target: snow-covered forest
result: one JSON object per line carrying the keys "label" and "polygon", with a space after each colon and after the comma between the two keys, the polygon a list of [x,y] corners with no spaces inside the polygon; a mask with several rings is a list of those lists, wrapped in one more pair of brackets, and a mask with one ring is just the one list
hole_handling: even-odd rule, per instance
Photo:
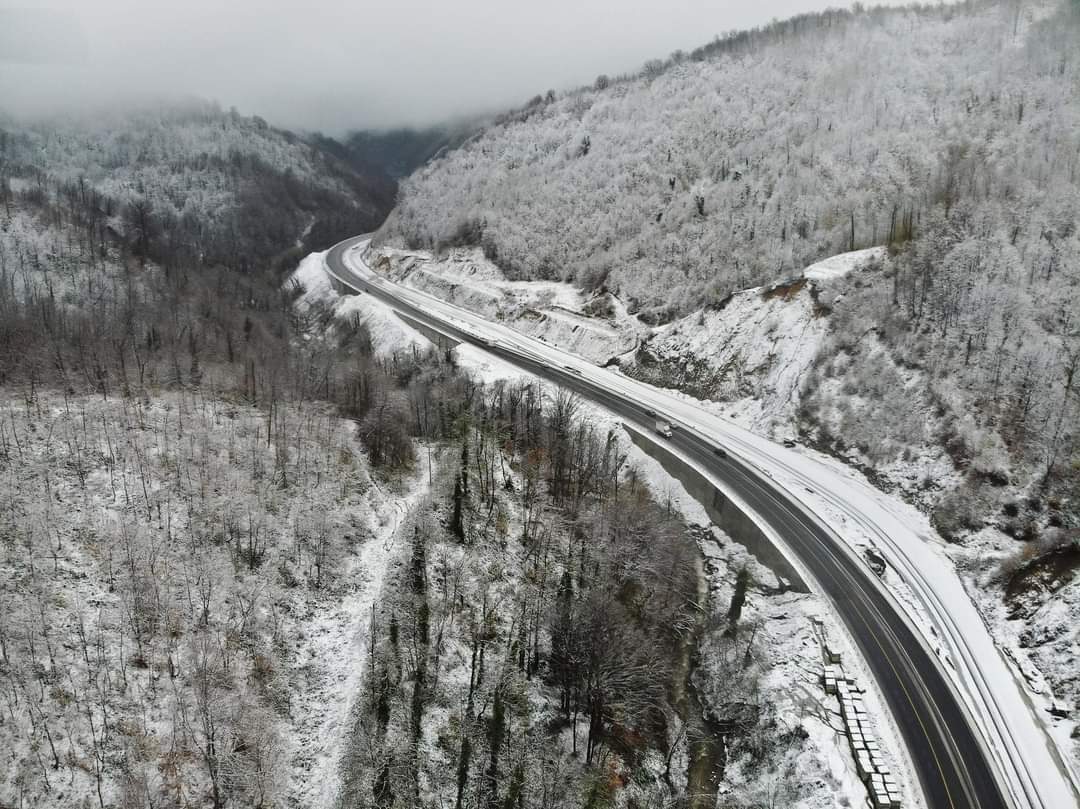
{"label": "snow-covered forest", "polygon": [[594,422],[588,408],[573,395],[523,379],[481,386],[469,395],[472,405],[432,487],[433,497],[412,515],[395,550],[395,566],[372,618],[370,654],[342,761],[340,806],[594,806],[615,804],[713,806],[721,790],[726,805],[751,808],[765,799],[789,806],[821,806],[838,786],[815,728],[829,728],[826,710],[793,706],[785,694],[791,674],[775,675],[782,666],[812,666],[813,648],[778,658],[774,651],[789,627],[779,615],[800,609],[806,598],[770,587],[771,576],[732,542],[704,537],[701,545],[716,543],[713,573],[723,585],[711,594],[696,537],[670,501],[663,503],[640,470],[629,462],[623,441]]}
{"label": "snow-covered forest", "polygon": [[0,782],[0,801],[7,806],[272,806],[285,792],[294,741],[303,724],[292,668],[308,620],[349,589],[342,566],[378,529],[378,513],[389,497],[372,484],[370,468],[351,424],[326,408],[281,406],[273,424],[253,406],[189,389],[145,397],[60,396],[4,397],[0,457],[3,497],[0,558],[5,583],[0,596],[0,661],[5,719],[0,727],[6,776]]}
{"label": "snow-covered forest", "polygon": [[[11,806],[406,806],[422,803],[572,806],[633,794],[645,802],[725,790],[736,806],[754,806],[761,794],[817,805],[838,783],[825,764],[831,717],[827,709],[786,699],[774,650],[791,629],[783,621],[806,597],[782,592],[737,545],[718,540],[712,569],[723,590],[708,594],[694,537],[669,503],[660,502],[609,433],[594,426],[574,396],[527,381],[483,385],[457,369],[451,357],[412,349],[378,359],[371,333],[310,300],[283,326],[296,340],[275,346],[287,359],[273,368],[252,359],[235,367],[213,353],[175,377],[101,360],[107,384],[90,385],[74,372],[60,384],[51,376],[13,386],[0,407],[0,561],[6,586],[0,591],[0,699],[6,715],[0,729],[8,775],[0,784],[0,799]],[[709,684],[700,698],[691,689],[698,643],[709,645]],[[813,646],[803,642],[792,664],[814,686]],[[699,698],[721,732],[701,725]],[[779,614],[777,626],[762,620],[762,609]]]}
{"label": "snow-covered forest", "polygon": [[1075,4],[974,2],[965,4],[863,12],[835,11],[802,16],[647,65],[640,75],[615,82],[600,76],[595,88],[540,98],[408,179],[384,235],[420,248],[465,242],[480,244],[511,277],[571,279],[591,289],[605,284],[657,319],[721,300],[733,291],[788,276],[817,259],[856,247],[934,239],[934,222],[942,218],[955,228],[975,213],[1018,248],[1014,263],[1019,276],[1036,280],[1075,249],[1075,235],[1055,232],[1073,218],[1078,113]]}
{"label": "snow-covered forest", "polygon": [[394,202],[395,182],[373,166],[357,171],[324,139],[307,139],[273,128],[261,119],[223,111],[215,104],[192,101],[26,121],[0,117],[0,201],[9,213],[14,199],[38,206],[49,205],[54,224],[72,223],[99,245],[124,238],[139,255],[156,258],[162,263],[220,265],[244,271],[273,262],[289,250],[292,261],[308,252],[299,248],[319,245],[379,225]]}
{"label": "snow-covered forest", "polygon": [[[783,583],[705,518],[691,520],[685,492],[602,410],[533,378],[472,371],[469,349],[439,347],[371,295],[337,296],[317,250],[380,225],[395,203],[395,177],[413,168],[368,258],[373,270],[639,379],[707,401],[705,407],[803,452],[827,452],[926,512],[997,641],[1062,720],[1076,713],[1080,537],[1080,11],[1076,0],[968,0],[962,3],[813,13],[733,35],[567,93],[546,92],[487,126],[355,134],[347,143],[290,133],[200,100],[23,122],[0,115],[0,762],[0,807],[455,807],[686,806],[817,808],[865,799],[820,678],[826,604]],[[830,256],[832,271],[803,271]]]}
{"label": "snow-covered forest", "polygon": [[[848,250],[884,245],[889,253],[866,272],[814,285],[819,316],[830,313],[829,335],[812,372],[800,381],[800,427],[810,439],[890,479],[890,471],[923,455],[944,452],[958,476],[927,476],[920,502],[933,508],[940,531],[953,539],[1003,517],[1009,531],[1029,538],[1076,521],[1080,340],[1080,50],[1080,11],[1074,2],[996,2],[830,12],[794,18],[650,63],[638,75],[608,79],[561,97],[541,96],[407,179],[381,239],[427,249],[474,243],[511,278],[569,280],[588,290],[609,289],[649,323],[723,306],[745,288],[793,279],[811,262]],[[685,356],[665,376],[673,385],[691,357]]]}

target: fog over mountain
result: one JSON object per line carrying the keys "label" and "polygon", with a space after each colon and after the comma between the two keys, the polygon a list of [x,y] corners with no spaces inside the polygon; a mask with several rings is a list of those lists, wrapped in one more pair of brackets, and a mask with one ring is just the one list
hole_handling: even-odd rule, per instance
{"label": "fog over mountain", "polygon": [[322,0],[299,4],[244,0],[224,4],[200,0],[180,4],[129,0],[54,0],[45,8],[0,10],[0,109],[22,114],[41,114],[63,109],[175,95],[207,96],[285,127],[339,132],[347,129],[427,124],[460,116],[500,110],[541,92],[589,83],[597,74],[636,70],[645,60],[699,45],[716,34],[767,23],[770,19],[830,6],[826,0],[764,0],[751,4],[734,0],[672,0],[663,4],[646,0],[555,0],[544,4],[470,0],[440,5],[417,1],[347,4]]}
{"label": "fog over mountain", "polygon": [[27,8],[0,10],[0,752],[0,809],[1080,809],[1080,0],[929,0],[871,8],[852,0],[393,0],[168,0],[10,0]]}

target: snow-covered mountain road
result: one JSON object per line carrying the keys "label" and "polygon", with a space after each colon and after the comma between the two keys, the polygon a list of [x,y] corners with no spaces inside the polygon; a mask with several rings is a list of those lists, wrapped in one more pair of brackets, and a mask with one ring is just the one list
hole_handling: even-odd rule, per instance
{"label": "snow-covered mountain road", "polygon": [[[781,544],[812,586],[832,601],[873,676],[907,748],[928,806],[953,808],[1034,807],[1053,809],[1079,805],[1073,778],[1008,661],[1001,655],[957,576],[929,537],[920,536],[893,502],[847,470],[777,445],[714,415],[685,398],[630,379],[418,291],[391,283],[371,272],[362,259],[368,238],[359,236],[336,245],[326,254],[327,271],[337,282],[356,291],[369,293],[403,314],[454,339],[473,343],[502,359],[577,392],[630,421],[651,427],[653,410],[677,427],[669,444],[755,513]],[[872,538],[913,597],[902,601],[872,573],[854,549],[848,528]],[[723,457],[714,452],[720,445],[728,451]]]}

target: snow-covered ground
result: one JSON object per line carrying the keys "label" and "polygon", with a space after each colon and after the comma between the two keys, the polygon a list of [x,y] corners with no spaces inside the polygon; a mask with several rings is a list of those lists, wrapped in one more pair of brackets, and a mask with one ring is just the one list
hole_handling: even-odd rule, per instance
{"label": "snow-covered ground", "polygon": [[428,469],[420,464],[415,472],[401,485],[402,494],[387,493],[366,516],[365,538],[360,548],[344,563],[343,577],[348,584],[348,594],[306,615],[295,632],[296,649],[292,667],[299,685],[293,711],[296,721],[292,742],[292,765],[289,792],[291,805],[311,809],[334,806],[341,784],[341,761],[349,739],[353,709],[358,698],[367,661],[372,612],[393,562],[409,547],[408,538],[400,535],[405,516],[428,495]]}
{"label": "snow-covered ground", "polygon": [[[517,333],[429,295],[397,287],[397,293],[475,333],[516,346],[549,362],[576,367],[615,390],[655,407],[689,427],[718,438],[743,459],[791,490],[856,554],[870,542],[885,556],[893,573],[882,586],[921,631],[926,642],[945,661],[945,668],[980,727],[1014,794],[1021,802],[1042,800],[1044,806],[1068,806],[1076,802],[1076,777],[1061,746],[1070,728],[1051,721],[1047,700],[1030,690],[1011,659],[997,646],[984,618],[976,608],[925,515],[874,488],[858,472],[816,452],[787,450],[721,417],[700,402],[673,391],[654,388],[593,365],[543,342],[525,340]],[[362,244],[347,257],[360,272],[367,272],[358,260],[366,245]]]}
{"label": "snow-covered ground", "polygon": [[799,402],[800,385],[813,362],[828,330],[828,320],[820,315],[810,286],[802,279],[776,288],[757,288],[736,293],[717,309],[706,309],[655,330],[633,354],[622,359],[619,366],[629,375],[663,387],[678,387],[705,398],[723,401],[727,412],[737,414],[740,422],[768,435],[777,427],[789,431]]}
{"label": "snow-covered ground", "polygon": [[1076,763],[1076,740],[1080,731],[1075,712],[1080,690],[1080,625],[1075,618],[1080,612],[1080,581],[1069,570],[1076,565],[1070,556],[1075,550],[1063,545],[1060,553],[1046,555],[1042,564],[1027,568],[1022,578],[1023,587],[1010,586],[1009,573],[1020,569],[1040,549],[1037,542],[1018,545],[1017,541],[995,528],[986,527],[960,545],[948,544],[942,550],[953,562],[967,591],[993,630],[996,639],[1011,660],[1037,705],[1048,714],[1047,720],[1059,746],[1064,750],[1072,749]]}
{"label": "snow-covered ground", "polygon": [[415,349],[422,351],[432,348],[431,342],[418,331],[397,316],[388,307],[382,306],[368,295],[337,296],[324,269],[326,252],[312,253],[303,259],[288,281],[304,291],[295,304],[301,312],[311,312],[318,307],[323,307],[330,312],[335,320],[350,324],[356,322],[366,327],[370,334],[376,356],[389,356],[398,352],[408,352]]}
{"label": "snow-covered ground", "polygon": [[807,267],[803,272],[803,277],[810,280],[823,281],[832,280],[843,277],[872,261],[881,260],[886,254],[886,247],[873,247],[867,249],[839,254],[813,264]]}
{"label": "snow-covered ground", "polygon": [[[866,800],[866,788],[859,779],[833,698],[825,694],[821,680],[822,658],[813,627],[814,619],[825,622],[837,646],[868,688],[866,699],[874,713],[878,733],[898,772],[910,772],[910,765],[879,697],[873,691],[869,675],[858,667],[856,654],[831,606],[818,596],[791,592],[778,594],[765,585],[752,590],[743,613],[748,624],[757,627],[756,640],[771,663],[763,687],[779,721],[781,733],[802,728],[808,739],[791,758],[789,774],[772,773],[774,780],[792,780],[791,809],[813,809],[826,806],[862,806]],[[581,403],[581,411],[596,426],[615,435],[630,467],[642,476],[659,502],[670,504],[690,525],[699,527],[700,546],[705,558],[714,610],[722,613],[731,598],[736,572],[747,565],[755,582],[769,582],[774,577],[745,549],[714,526],[701,505],[662,466],[630,440],[618,417],[592,403]],[[463,344],[454,349],[458,365],[484,383],[531,378],[524,371],[472,345]],[[730,797],[750,797],[773,786],[760,776],[736,771],[726,780]],[[364,613],[355,611],[359,623],[356,647],[364,648]],[[922,806],[919,790],[909,788],[907,806]],[[390,311],[385,305],[372,299],[369,306]],[[359,682],[351,682],[346,692],[354,693]],[[705,673],[717,663],[705,659]],[[365,586],[367,598],[377,591]],[[708,697],[708,679],[702,683]],[[347,659],[362,659],[362,652]],[[338,720],[329,720],[336,728]]]}

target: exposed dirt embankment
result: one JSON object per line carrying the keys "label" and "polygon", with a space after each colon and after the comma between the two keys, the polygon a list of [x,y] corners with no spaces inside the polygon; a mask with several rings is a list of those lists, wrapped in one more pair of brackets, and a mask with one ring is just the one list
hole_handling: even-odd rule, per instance
{"label": "exposed dirt embankment", "polygon": [[477,249],[454,249],[440,255],[416,251],[401,251],[388,248],[374,248],[367,258],[371,267],[395,282],[421,290],[466,309],[510,325],[522,332],[601,364],[633,350],[649,328],[627,313],[623,303],[609,293],[588,295],[566,283],[543,281],[511,281]]}
{"label": "exposed dirt embankment", "polygon": [[663,387],[676,388],[696,397],[725,403],[754,427],[768,432],[772,422],[785,425],[793,422],[799,400],[799,390],[807,370],[811,367],[828,330],[828,319],[822,316],[810,282],[803,279],[777,287],[749,289],[732,295],[716,308],[706,309],[655,330],[639,346],[636,352],[619,364],[628,375]]}

